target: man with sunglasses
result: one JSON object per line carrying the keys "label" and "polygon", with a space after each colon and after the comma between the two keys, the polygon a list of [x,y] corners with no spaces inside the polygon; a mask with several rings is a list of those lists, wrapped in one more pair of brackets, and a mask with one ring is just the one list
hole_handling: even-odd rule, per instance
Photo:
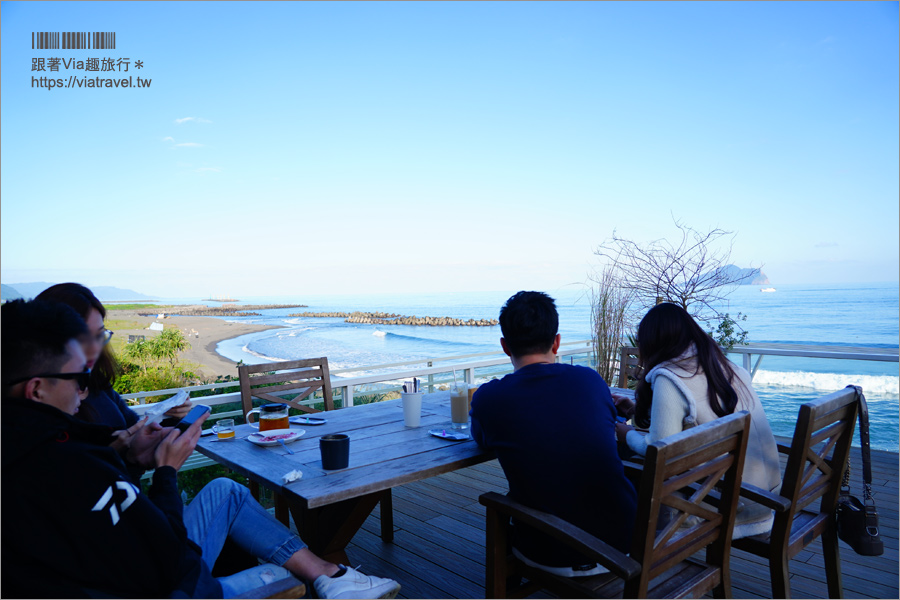
{"label": "man with sunglasses", "polygon": [[[181,433],[177,428],[163,428],[162,435],[137,458],[155,471],[152,486],[146,495],[133,483],[119,454],[110,445],[113,429],[74,418],[87,384],[86,359],[77,338],[86,331],[84,320],[67,305],[36,300],[28,302],[19,300],[5,303],[0,309],[2,354],[2,512],[2,597],[234,597],[292,574],[311,582],[319,598],[393,598],[401,587],[392,580],[375,577],[321,559],[254,500],[245,487],[225,477],[209,482],[185,508],[177,488],[176,472],[192,453],[200,436],[202,417]],[[212,577],[211,570],[227,538],[266,563],[227,577]]]}

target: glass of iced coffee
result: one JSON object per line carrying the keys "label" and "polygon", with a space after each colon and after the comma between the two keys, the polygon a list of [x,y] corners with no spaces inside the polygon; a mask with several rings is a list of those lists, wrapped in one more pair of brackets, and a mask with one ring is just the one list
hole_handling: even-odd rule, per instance
{"label": "glass of iced coffee", "polygon": [[451,425],[453,429],[459,429],[463,430],[468,429],[468,387],[466,382],[455,382],[450,389],[451,419]]}

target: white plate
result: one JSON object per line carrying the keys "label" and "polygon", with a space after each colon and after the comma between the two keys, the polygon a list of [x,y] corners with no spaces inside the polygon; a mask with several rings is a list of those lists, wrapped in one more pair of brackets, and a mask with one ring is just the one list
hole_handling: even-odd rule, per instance
{"label": "white plate", "polygon": [[471,439],[468,434],[461,431],[455,431],[451,429],[433,429],[428,432],[433,436],[453,441],[461,441]]}
{"label": "white plate", "polygon": [[289,429],[279,429],[277,430],[271,430],[260,433],[253,433],[248,436],[247,440],[257,445],[264,446],[270,446],[279,445],[279,440],[266,440],[265,437],[287,435],[288,437],[281,438],[286,444],[295,441],[305,434],[305,430]]}

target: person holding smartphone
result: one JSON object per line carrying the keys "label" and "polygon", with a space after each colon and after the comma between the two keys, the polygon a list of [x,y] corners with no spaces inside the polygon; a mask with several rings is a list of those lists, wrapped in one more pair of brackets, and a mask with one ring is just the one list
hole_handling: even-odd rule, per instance
{"label": "person holding smartphone", "polygon": [[[87,332],[80,337],[80,342],[91,373],[86,394],[82,401],[77,414],[79,419],[92,423],[106,425],[116,430],[113,445],[127,461],[133,482],[137,483],[145,471],[130,460],[130,445],[134,435],[143,428],[145,423],[127,404],[113,387],[120,370],[119,365],[109,345],[113,332],[105,328],[106,309],[88,287],[72,282],[53,285],[39,294],[35,299],[66,304],[75,310],[85,322],[88,328]],[[191,403],[189,399],[183,404],[165,413],[168,418],[162,422],[162,426],[173,425],[186,415],[191,408]],[[160,428],[155,422],[143,435],[150,435],[152,439],[158,439]]]}
{"label": "person holding smartphone", "polygon": [[[110,445],[110,428],[76,419],[92,374],[79,338],[86,332],[85,322],[69,307],[59,303],[18,300],[2,304],[2,374],[2,486],[4,490],[2,514],[2,570],[16,575],[2,578],[0,592],[3,597],[234,597],[291,574],[311,582],[319,598],[393,598],[401,587],[393,580],[367,576],[357,570],[320,559],[251,497],[246,488],[226,478],[210,481],[185,508],[177,488],[176,473],[195,449],[206,414],[184,427],[163,428],[151,435],[147,426],[135,431],[131,448],[133,460],[142,467],[155,469],[150,490],[146,495],[131,480],[123,459]],[[227,577],[214,578],[210,572],[227,538],[267,563]]]}

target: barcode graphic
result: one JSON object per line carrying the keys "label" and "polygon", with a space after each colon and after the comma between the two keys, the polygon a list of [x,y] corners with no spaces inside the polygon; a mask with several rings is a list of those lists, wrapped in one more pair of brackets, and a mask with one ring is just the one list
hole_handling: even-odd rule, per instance
{"label": "barcode graphic", "polygon": [[32,49],[116,49],[116,32],[32,32]]}

